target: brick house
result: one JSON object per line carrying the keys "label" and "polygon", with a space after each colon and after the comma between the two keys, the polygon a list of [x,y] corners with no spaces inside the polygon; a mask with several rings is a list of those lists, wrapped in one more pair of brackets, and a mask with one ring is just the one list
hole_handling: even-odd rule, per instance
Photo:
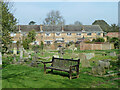
{"label": "brick house", "polygon": [[36,35],[36,41],[35,41],[39,46],[41,41],[43,41],[44,44],[52,44],[54,42],[60,43],[62,42],[66,43],[69,42],[73,41],[71,42],[76,42],[82,39],[88,39],[92,40],[93,38],[102,37],[103,37],[103,31],[100,27],[99,25],[71,25],[57,26],[53,25],[49,26],[45,25],[47,26],[41,25],[17,25],[16,28],[16,33],[14,33],[14,35],[12,32],[11,37],[12,35],[13,34],[14,40],[13,38],[14,42],[15,42],[19,40],[21,35],[22,38],[22,36],[26,36],[29,31],[34,30],[35,30],[37,34]]}
{"label": "brick house", "polygon": [[112,38],[113,37],[119,37],[119,32],[109,32],[105,35],[110,37]]}

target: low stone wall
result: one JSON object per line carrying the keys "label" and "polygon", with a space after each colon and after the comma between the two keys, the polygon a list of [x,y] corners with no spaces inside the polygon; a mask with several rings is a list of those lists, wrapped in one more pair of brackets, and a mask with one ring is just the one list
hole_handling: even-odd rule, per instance
{"label": "low stone wall", "polygon": [[99,44],[94,44],[84,43],[80,43],[80,50],[105,50],[114,49],[114,44],[113,43],[109,43]]}

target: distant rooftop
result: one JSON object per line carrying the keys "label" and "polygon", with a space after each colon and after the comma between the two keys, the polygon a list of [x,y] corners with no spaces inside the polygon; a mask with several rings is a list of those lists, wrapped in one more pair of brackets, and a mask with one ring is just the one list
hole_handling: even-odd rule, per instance
{"label": "distant rooftop", "polygon": [[62,32],[62,28],[64,31],[65,32],[82,32],[83,29],[85,32],[103,32],[103,31],[100,27],[99,25],[66,25],[62,26],[54,25],[48,25],[50,26],[46,25],[42,25],[42,29],[40,26],[40,25],[16,25],[16,31],[19,31],[19,26],[20,26],[20,30],[23,32],[28,32],[32,30],[35,30],[36,32],[40,32],[41,28],[43,31],[44,32]]}

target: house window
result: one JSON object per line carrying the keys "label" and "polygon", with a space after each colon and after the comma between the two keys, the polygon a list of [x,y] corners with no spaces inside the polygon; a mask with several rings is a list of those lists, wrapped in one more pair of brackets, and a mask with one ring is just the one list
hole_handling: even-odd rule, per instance
{"label": "house window", "polygon": [[71,33],[67,33],[68,36],[71,36]]}
{"label": "house window", "polygon": [[101,35],[101,33],[97,33],[97,35]]}
{"label": "house window", "polygon": [[56,33],[56,36],[60,36],[60,33]]}
{"label": "house window", "polygon": [[50,40],[45,40],[45,42],[44,40],[45,44],[52,44],[52,41]]}
{"label": "house window", "polygon": [[87,35],[91,35],[91,33],[87,33]]}
{"label": "house window", "polygon": [[50,33],[47,33],[44,35],[49,36],[50,36]]}
{"label": "house window", "polygon": [[76,35],[80,36],[82,34],[80,33],[76,33]]}

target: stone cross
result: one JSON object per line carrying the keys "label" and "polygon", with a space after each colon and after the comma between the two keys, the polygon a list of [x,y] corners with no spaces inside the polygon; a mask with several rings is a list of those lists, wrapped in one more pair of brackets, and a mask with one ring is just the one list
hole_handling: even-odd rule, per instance
{"label": "stone cross", "polygon": [[16,60],[17,48],[14,48],[13,52],[13,56],[14,58],[13,63],[17,62],[16,61]]}
{"label": "stone cross", "polygon": [[17,53],[17,48],[14,48],[13,53],[15,56]]}
{"label": "stone cross", "polygon": [[23,58],[23,49],[24,48],[20,47],[20,60],[24,59]]}

